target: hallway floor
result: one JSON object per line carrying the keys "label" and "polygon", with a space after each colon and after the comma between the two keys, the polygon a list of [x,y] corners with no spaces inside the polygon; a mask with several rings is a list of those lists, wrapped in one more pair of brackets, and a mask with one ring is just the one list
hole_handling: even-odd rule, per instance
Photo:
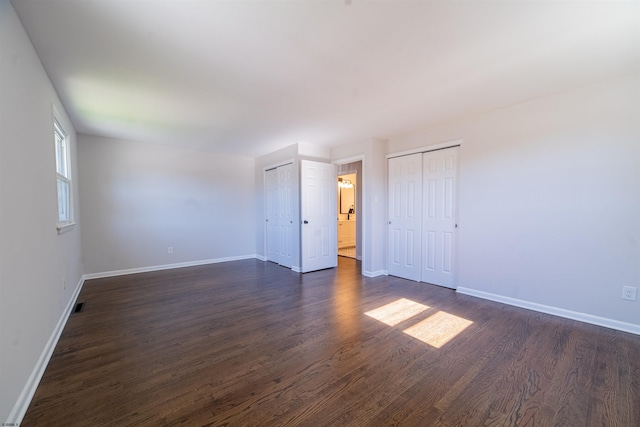
{"label": "hallway floor", "polygon": [[338,255],[340,256],[352,258],[356,258],[356,248],[357,247],[353,246],[351,247],[339,248],[338,251]]}

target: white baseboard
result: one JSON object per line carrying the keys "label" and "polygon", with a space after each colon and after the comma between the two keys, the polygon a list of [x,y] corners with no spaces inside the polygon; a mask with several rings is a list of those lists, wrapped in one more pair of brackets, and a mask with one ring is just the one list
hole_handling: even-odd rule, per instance
{"label": "white baseboard", "polygon": [[268,260],[266,256],[264,256],[256,254],[255,257],[256,258],[259,260],[263,261],[267,261]]}
{"label": "white baseboard", "polygon": [[578,312],[531,302],[527,301],[485,292],[463,287],[458,287],[456,291],[462,294],[468,295],[505,304],[570,319],[608,328],[630,333],[640,335],[640,325],[628,323]]}
{"label": "white baseboard", "polygon": [[100,278],[113,277],[123,275],[157,271],[179,268],[195,266],[241,260],[259,258],[255,253],[250,255],[246,255],[205,260],[194,261],[145,267],[120,270],[111,271],[96,273],[86,274],[83,276],[84,280]]}
{"label": "white baseboard", "polygon": [[373,272],[367,271],[363,271],[362,274],[364,276],[371,278],[388,275],[388,274],[387,270],[378,270]]}
{"label": "white baseboard", "polygon": [[79,281],[69,301],[57,323],[38,360],[22,391],[19,396],[17,401],[9,414],[7,421],[2,424],[4,426],[19,426],[23,419],[49,362],[63,330],[65,326],[84,283],[84,276]]}
{"label": "white baseboard", "polygon": [[297,273],[301,273],[301,268],[298,266],[295,266],[291,267],[291,269],[292,271]]}

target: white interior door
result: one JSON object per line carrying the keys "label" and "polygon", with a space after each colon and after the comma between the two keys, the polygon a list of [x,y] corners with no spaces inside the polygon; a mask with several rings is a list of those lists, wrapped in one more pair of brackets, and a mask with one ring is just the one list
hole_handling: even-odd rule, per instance
{"label": "white interior door", "polygon": [[458,146],[442,150],[424,153],[423,162],[424,167],[423,200],[423,236],[422,259],[422,281],[452,288],[456,288],[455,263],[456,196],[457,158]]}
{"label": "white interior door", "polygon": [[268,261],[279,263],[279,215],[280,205],[279,194],[278,173],[277,169],[272,169],[265,172],[266,196],[266,227],[267,257]]}
{"label": "white interior door", "polygon": [[334,165],[325,163],[301,160],[301,269],[303,273],[337,266],[337,190]]}
{"label": "white interior door", "polygon": [[388,274],[413,280],[419,281],[421,276],[420,267],[421,232],[421,208],[422,186],[422,154],[416,154],[389,159],[388,163],[389,179],[388,248]]}
{"label": "white interior door", "polygon": [[293,264],[292,252],[293,236],[293,213],[292,202],[293,176],[293,165],[289,164],[277,168],[278,180],[279,207],[278,218],[278,263],[283,266],[291,268]]}

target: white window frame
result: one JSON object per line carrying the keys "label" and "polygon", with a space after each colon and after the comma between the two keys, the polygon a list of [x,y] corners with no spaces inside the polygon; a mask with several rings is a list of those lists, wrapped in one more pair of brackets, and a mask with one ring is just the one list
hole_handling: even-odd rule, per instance
{"label": "white window frame", "polygon": [[56,117],[54,112],[53,123],[53,130],[55,153],[56,177],[56,181],[58,212],[57,229],[59,234],[70,229],[74,226],[73,205],[72,195],[73,191],[70,161],[70,149],[69,138],[64,128]]}

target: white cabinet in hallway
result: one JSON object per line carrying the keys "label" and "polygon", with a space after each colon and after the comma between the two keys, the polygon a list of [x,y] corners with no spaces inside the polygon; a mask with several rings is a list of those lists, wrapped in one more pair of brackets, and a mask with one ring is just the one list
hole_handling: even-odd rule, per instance
{"label": "white cabinet in hallway", "polygon": [[338,247],[339,249],[356,246],[356,220],[338,220]]}

